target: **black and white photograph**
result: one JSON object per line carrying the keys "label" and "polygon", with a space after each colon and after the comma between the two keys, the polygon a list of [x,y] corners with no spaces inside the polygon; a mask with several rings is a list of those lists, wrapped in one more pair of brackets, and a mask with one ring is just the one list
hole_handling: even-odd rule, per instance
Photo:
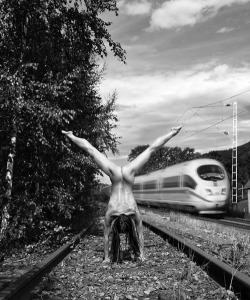
{"label": "black and white photograph", "polygon": [[0,300],[224,300],[250,300],[250,60],[250,0],[0,0]]}

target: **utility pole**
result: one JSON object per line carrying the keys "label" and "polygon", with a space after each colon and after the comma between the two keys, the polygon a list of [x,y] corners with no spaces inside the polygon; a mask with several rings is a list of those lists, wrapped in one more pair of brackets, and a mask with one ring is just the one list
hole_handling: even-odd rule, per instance
{"label": "utility pole", "polygon": [[237,200],[237,102],[234,102],[233,105],[233,139],[232,158],[232,199],[233,209],[236,210]]}

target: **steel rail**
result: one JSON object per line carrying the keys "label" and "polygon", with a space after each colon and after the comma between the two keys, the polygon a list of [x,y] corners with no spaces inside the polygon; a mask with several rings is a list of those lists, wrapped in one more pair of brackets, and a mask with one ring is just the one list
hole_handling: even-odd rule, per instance
{"label": "steel rail", "polygon": [[246,221],[241,221],[237,219],[238,220],[228,219],[214,219],[205,217],[201,217],[195,216],[195,219],[199,220],[206,221],[213,223],[215,223],[227,226],[232,226],[232,227],[241,229],[250,230],[250,223]]}
{"label": "steel rail", "polygon": [[246,224],[250,224],[250,219],[239,218],[227,217],[227,215],[224,219],[224,220],[237,222]]}
{"label": "steel rail", "polygon": [[211,278],[212,278],[223,287],[227,289],[231,288],[234,293],[240,293],[241,297],[241,300],[250,300],[250,277],[238,271],[234,268],[224,263],[208,254],[199,248],[195,246],[189,242],[181,238],[174,234],[170,233],[166,230],[157,226],[150,222],[143,220],[143,225],[162,237],[162,238],[167,239],[170,244],[178,248],[199,265],[204,267],[204,269]]}
{"label": "steel rail", "polygon": [[219,220],[219,222],[218,223],[223,225],[230,226],[241,229],[250,230],[250,223],[243,222],[230,220],[224,219],[226,220]]}
{"label": "steel rail", "polygon": [[84,229],[78,234],[72,238],[70,242],[62,246],[57,250],[50,255],[40,263],[33,267],[32,269],[21,276],[15,281],[11,283],[4,289],[0,293],[0,300],[26,300],[30,298],[29,294],[39,283],[43,277],[47,274],[65,258],[75,247],[80,241],[82,237],[83,239],[87,235],[95,223],[93,222],[89,227]]}

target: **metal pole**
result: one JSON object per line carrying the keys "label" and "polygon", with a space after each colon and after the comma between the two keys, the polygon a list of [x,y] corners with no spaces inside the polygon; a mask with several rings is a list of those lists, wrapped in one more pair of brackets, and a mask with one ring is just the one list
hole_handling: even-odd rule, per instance
{"label": "metal pole", "polygon": [[237,102],[234,102],[233,105],[233,139],[232,158],[232,199],[233,209],[237,210],[236,209],[237,199]]}

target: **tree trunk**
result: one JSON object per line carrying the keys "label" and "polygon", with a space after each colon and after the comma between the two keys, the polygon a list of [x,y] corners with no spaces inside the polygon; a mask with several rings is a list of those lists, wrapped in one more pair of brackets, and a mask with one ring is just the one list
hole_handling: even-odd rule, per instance
{"label": "tree trunk", "polygon": [[14,158],[15,154],[16,142],[16,127],[14,124],[13,129],[11,134],[11,138],[10,151],[8,157],[7,163],[7,167],[5,181],[5,193],[3,199],[3,203],[2,217],[0,233],[0,240],[2,240],[5,234],[7,227],[8,229],[10,215],[9,214],[9,207],[11,199],[12,190],[13,170]]}

